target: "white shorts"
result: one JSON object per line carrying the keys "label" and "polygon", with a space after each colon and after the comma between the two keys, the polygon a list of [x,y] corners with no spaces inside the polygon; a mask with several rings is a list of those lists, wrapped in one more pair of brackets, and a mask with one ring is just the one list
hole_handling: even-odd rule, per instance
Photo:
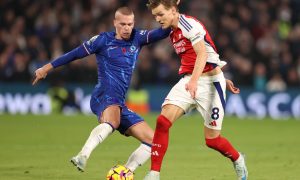
{"label": "white shorts", "polygon": [[192,75],[186,75],[182,78],[180,80],[171,90],[167,96],[162,106],[168,104],[172,104],[178,106],[183,109],[186,113],[190,111],[195,108],[199,111],[204,119],[204,125],[210,129],[221,130],[224,114],[226,94],[225,95],[226,86],[226,82],[223,73],[218,74],[213,76],[201,76],[198,81],[198,86],[195,99],[192,98],[189,92],[185,90],[185,85],[190,79]]}

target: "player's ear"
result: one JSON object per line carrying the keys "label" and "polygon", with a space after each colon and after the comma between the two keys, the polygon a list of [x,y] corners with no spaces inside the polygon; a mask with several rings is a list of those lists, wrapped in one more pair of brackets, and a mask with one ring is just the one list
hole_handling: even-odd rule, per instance
{"label": "player's ear", "polygon": [[116,27],[117,21],[116,23],[116,19],[113,20],[114,27]]}
{"label": "player's ear", "polygon": [[176,7],[172,6],[171,9],[172,14],[174,14],[174,16],[177,12],[177,11]]}

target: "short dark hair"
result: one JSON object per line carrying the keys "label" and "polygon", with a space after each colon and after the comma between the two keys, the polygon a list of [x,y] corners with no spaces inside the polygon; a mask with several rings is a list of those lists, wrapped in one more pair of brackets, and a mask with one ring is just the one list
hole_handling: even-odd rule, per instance
{"label": "short dark hair", "polygon": [[118,12],[124,15],[133,15],[134,14],[132,10],[133,9],[131,9],[128,7],[124,6],[119,8],[115,11]]}
{"label": "short dark hair", "polygon": [[178,9],[177,0],[149,0],[147,4],[147,6],[149,9],[153,9],[157,7],[161,4],[167,8],[165,9],[170,9],[172,7],[176,7],[174,8]]}

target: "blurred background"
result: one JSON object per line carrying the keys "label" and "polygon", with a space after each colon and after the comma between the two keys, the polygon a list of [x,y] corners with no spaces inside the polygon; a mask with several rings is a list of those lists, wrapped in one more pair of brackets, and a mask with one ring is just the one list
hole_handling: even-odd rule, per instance
{"label": "blurred background", "polygon": [[[95,116],[90,116],[90,95],[97,81],[96,61],[94,55],[73,62],[68,65],[56,69],[49,74],[46,79],[33,87],[31,83],[36,69],[78,46],[98,33],[105,31],[114,31],[112,24],[115,9],[126,4],[135,12],[136,28],[143,29],[151,29],[158,26],[150,12],[146,7],[147,0],[0,0],[0,166],[0,180],[67,180],[72,179],[81,180],[93,180],[104,179],[106,173],[113,165],[125,163],[130,153],[140,144],[131,138],[124,138],[115,134],[91,156],[86,173],[80,174],[68,163],[69,159],[77,153],[90,131],[97,124]],[[274,180],[299,180],[300,158],[299,124],[300,120],[300,0],[181,0],[179,8],[181,13],[191,15],[202,21],[210,33],[216,45],[221,58],[228,63],[223,69],[226,77],[230,79],[242,90],[238,95],[227,94],[226,113],[222,133],[242,152],[246,153],[249,174],[253,179]],[[187,179],[214,179],[231,180],[235,178],[231,163],[206,147],[202,133],[202,119],[197,112],[182,118],[172,129],[170,144],[161,178],[166,180]],[[165,97],[173,85],[179,80],[178,71],[180,60],[173,50],[169,38],[143,48],[139,56],[130,89],[127,94],[127,105],[133,110],[142,115],[151,127],[155,127],[156,118]],[[142,179],[150,167],[149,163],[135,171],[135,179]]]}
{"label": "blurred background", "polygon": [[[35,70],[43,65],[76,47],[100,32],[107,31],[115,31],[112,24],[115,9],[125,5],[131,7],[135,14],[136,28],[143,29],[151,29],[159,26],[146,6],[147,0],[83,0],[79,1],[71,0],[42,0],[0,0],[0,113],[17,114],[25,114],[29,113],[38,114],[61,113],[69,114],[78,113],[90,113],[89,106],[89,98],[92,90],[97,81],[97,73],[95,56],[90,56],[81,60],[75,61],[68,65],[55,70],[39,85],[32,87],[31,82]],[[228,115],[235,115],[241,118],[253,117],[262,118],[269,116],[275,119],[295,118],[300,120],[300,1],[296,0],[196,0],[181,0],[180,12],[196,17],[206,26],[216,45],[221,58],[229,63],[223,69],[227,78],[231,79],[243,91],[238,95],[228,95],[226,111]],[[164,98],[170,89],[179,80],[178,71],[180,60],[167,39],[150,46],[144,47],[140,55],[132,81],[132,85],[128,95],[128,106],[139,113],[145,114],[154,111],[159,111]]]}

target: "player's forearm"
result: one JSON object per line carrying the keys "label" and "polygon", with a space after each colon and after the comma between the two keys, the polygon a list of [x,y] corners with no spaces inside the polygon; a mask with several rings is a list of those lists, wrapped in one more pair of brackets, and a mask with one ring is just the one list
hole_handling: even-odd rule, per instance
{"label": "player's forearm", "polygon": [[63,55],[51,62],[51,64],[53,67],[54,68],[67,64],[77,59],[80,59],[89,55],[86,51],[82,45],[78,47],[67,53]]}
{"label": "player's forearm", "polygon": [[53,69],[53,67],[51,63],[49,63],[47,64],[42,67],[43,71],[47,74],[49,72]]}
{"label": "player's forearm", "polygon": [[192,75],[190,80],[195,82],[198,81],[199,77],[201,76],[205,66],[206,62],[208,56],[206,50],[204,40],[200,40],[200,41],[194,44],[193,47],[196,54],[197,55],[193,71]]}
{"label": "player's forearm", "polygon": [[198,54],[196,60],[192,74],[191,79],[191,81],[198,81],[199,77],[201,76],[205,66],[207,58],[207,54],[206,52],[202,52]]}

